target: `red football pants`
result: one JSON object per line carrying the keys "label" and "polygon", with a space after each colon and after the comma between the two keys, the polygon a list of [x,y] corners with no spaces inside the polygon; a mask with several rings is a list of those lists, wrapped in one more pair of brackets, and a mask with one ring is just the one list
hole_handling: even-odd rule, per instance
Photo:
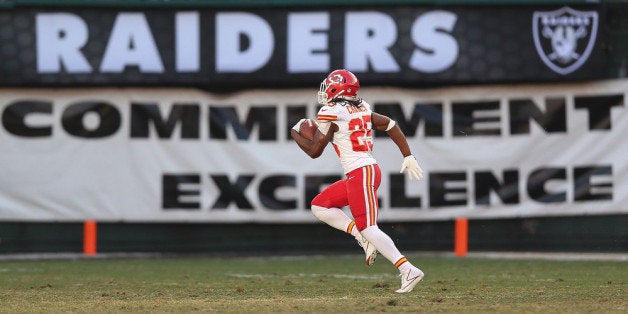
{"label": "red football pants", "polygon": [[327,208],[341,208],[348,205],[359,231],[361,231],[370,226],[377,225],[377,220],[378,206],[377,191],[381,182],[381,170],[377,164],[373,164],[356,169],[347,174],[345,179],[340,180],[327,187],[312,200],[312,205],[315,205]]}

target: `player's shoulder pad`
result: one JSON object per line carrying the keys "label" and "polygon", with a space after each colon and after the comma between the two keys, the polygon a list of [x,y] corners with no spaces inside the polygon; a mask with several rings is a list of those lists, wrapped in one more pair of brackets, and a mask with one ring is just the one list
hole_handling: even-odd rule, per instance
{"label": "player's shoulder pad", "polygon": [[342,108],[341,106],[331,106],[325,105],[319,109],[317,116],[318,121],[333,121],[337,120],[339,115],[342,111],[341,112]]}

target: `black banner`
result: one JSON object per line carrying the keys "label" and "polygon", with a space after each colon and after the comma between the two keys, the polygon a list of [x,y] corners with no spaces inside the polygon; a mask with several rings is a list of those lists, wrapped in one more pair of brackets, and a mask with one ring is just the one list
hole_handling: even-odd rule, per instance
{"label": "black banner", "polygon": [[358,74],[363,85],[425,86],[451,84],[511,82],[571,81],[603,78],[605,74],[604,19],[600,5],[566,7],[544,6],[454,6],[432,7],[398,6],[392,8],[374,7],[368,10],[337,7],[330,9],[273,9],[237,11],[155,9],[139,10],[96,9],[92,8],[60,10],[17,9],[0,12],[0,86],[193,86],[211,89],[230,87],[296,87],[317,85],[328,71],[338,68],[346,68]]}

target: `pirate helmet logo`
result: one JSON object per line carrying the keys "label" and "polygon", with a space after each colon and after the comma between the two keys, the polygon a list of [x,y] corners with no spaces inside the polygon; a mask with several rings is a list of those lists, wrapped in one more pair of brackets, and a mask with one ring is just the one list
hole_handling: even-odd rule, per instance
{"label": "pirate helmet logo", "polygon": [[579,11],[566,7],[553,11],[536,11],[533,15],[533,36],[536,49],[543,62],[551,69],[555,72],[564,75],[571,73],[581,67],[587,60],[595,44],[598,26],[598,13],[594,11]]}

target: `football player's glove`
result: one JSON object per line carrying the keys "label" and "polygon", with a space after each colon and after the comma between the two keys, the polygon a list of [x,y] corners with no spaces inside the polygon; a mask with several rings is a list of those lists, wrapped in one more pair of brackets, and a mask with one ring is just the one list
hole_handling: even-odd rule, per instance
{"label": "football player's glove", "polygon": [[423,176],[423,171],[421,167],[419,165],[416,159],[413,155],[409,155],[404,158],[400,172],[401,173],[403,173],[407,168],[408,177],[409,175],[410,180],[416,179],[417,180],[421,180]]}
{"label": "football player's glove", "polygon": [[301,119],[291,128],[294,130],[298,132],[299,132],[301,124],[307,120],[308,119]]}

